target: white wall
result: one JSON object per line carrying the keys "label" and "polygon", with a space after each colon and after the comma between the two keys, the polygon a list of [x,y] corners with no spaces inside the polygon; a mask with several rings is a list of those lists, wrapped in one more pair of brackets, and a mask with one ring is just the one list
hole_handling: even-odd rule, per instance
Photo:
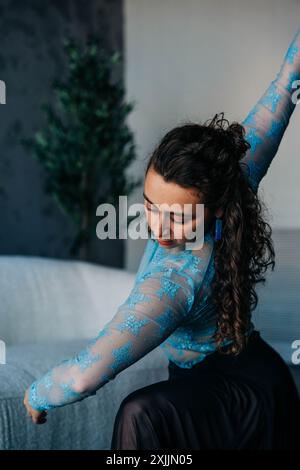
{"label": "white wall", "polygon": [[[202,122],[212,117],[217,112],[223,111],[228,120],[242,121],[276,75],[292,37],[300,25],[300,1],[291,0],[125,0],[125,70],[127,99],[136,101],[136,107],[131,116],[129,122],[135,134],[138,147],[139,159],[132,168],[142,176],[148,156],[166,131],[187,119]],[[300,162],[298,143],[300,124],[300,111],[296,107],[277,154],[261,184],[260,194],[269,206],[270,222],[273,228],[300,228],[299,190]],[[134,271],[138,265],[146,241],[127,240],[127,269]],[[143,202],[141,190],[132,197],[131,202]]]}

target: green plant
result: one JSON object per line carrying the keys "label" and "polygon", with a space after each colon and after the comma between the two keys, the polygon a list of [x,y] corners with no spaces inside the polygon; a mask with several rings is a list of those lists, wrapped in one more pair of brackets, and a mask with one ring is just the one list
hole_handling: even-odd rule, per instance
{"label": "green plant", "polygon": [[53,88],[57,96],[57,109],[44,102],[41,107],[46,116],[46,127],[35,133],[34,138],[22,139],[22,143],[42,164],[46,172],[46,191],[52,194],[62,211],[70,216],[78,228],[76,236],[70,249],[71,256],[79,254],[80,258],[87,259],[88,245],[95,230],[97,206],[102,203],[111,203],[117,205],[119,195],[128,195],[140,184],[139,180],[131,180],[126,174],[126,169],[136,157],[134,137],[126,122],[127,115],[134,109],[133,103],[125,102],[125,92],[121,82],[113,83],[111,77],[113,67],[120,62],[121,56],[119,52],[109,55],[102,49],[100,39],[95,35],[89,35],[83,51],[73,38],[64,39],[64,47],[68,61],[68,76],[65,82],[54,79]]}

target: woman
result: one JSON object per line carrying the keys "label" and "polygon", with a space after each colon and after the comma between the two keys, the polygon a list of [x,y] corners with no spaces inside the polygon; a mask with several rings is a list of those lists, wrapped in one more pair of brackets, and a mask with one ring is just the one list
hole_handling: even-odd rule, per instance
{"label": "woman", "polygon": [[[292,83],[300,76],[300,28],[293,39],[277,76],[241,125],[237,123],[229,124],[222,113],[203,125],[190,123],[177,127],[166,134],[151,156],[147,166],[144,185],[144,200],[149,228],[156,239],[149,239],[131,293],[112,319],[86,347],[74,357],[63,361],[31,385],[25,394],[24,403],[34,423],[45,423],[48,410],[78,401],[92,395],[120,372],[159,345],[169,358],[169,379],[133,391],[123,400],[116,416],[110,449],[179,449],[260,448],[277,449],[296,448],[299,442],[300,400],[288,367],[274,349],[265,342],[251,321],[251,313],[258,301],[254,286],[266,280],[263,276],[269,266],[274,269],[274,253],[270,226],[262,217],[263,205],[257,194],[258,186],[274,157],[295,106]],[[201,247],[186,249],[187,236],[203,221],[194,208],[204,203],[204,239]],[[186,203],[192,207],[187,220],[177,213],[160,211],[161,203],[170,206],[175,203],[184,208]],[[164,240],[164,216],[169,216],[169,240]],[[177,238],[178,226],[184,227],[184,236]]]}

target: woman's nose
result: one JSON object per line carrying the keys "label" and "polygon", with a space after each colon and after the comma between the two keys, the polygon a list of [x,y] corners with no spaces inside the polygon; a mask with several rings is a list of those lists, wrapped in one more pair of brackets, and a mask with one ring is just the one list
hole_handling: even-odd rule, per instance
{"label": "woman's nose", "polygon": [[167,215],[163,214],[157,214],[153,217],[151,214],[150,225],[151,223],[151,230],[155,237],[158,238],[163,238],[163,237],[167,239],[170,238],[170,227],[169,218]]}
{"label": "woman's nose", "polygon": [[162,238],[169,239],[171,235],[170,230],[170,220],[168,215],[166,214],[162,214],[159,219],[159,234],[158,238]]}

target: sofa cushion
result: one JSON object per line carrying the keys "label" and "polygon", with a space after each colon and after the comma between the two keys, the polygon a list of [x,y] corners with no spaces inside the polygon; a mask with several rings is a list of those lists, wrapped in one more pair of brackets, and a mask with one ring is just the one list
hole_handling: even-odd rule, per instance
{"label": "sofa cushion", "polygon": [[119,306],[127,297],[133,285],[135,278],[134,274],[120,269],[107,267],[81,261],[67,260],[58,260],[49,258],[22,256],[0,256],[0,339],[4,340],[6,344],[39,343],[60,340],[71,340],[80,337],[89,337],[96,334],[113,317]]}

